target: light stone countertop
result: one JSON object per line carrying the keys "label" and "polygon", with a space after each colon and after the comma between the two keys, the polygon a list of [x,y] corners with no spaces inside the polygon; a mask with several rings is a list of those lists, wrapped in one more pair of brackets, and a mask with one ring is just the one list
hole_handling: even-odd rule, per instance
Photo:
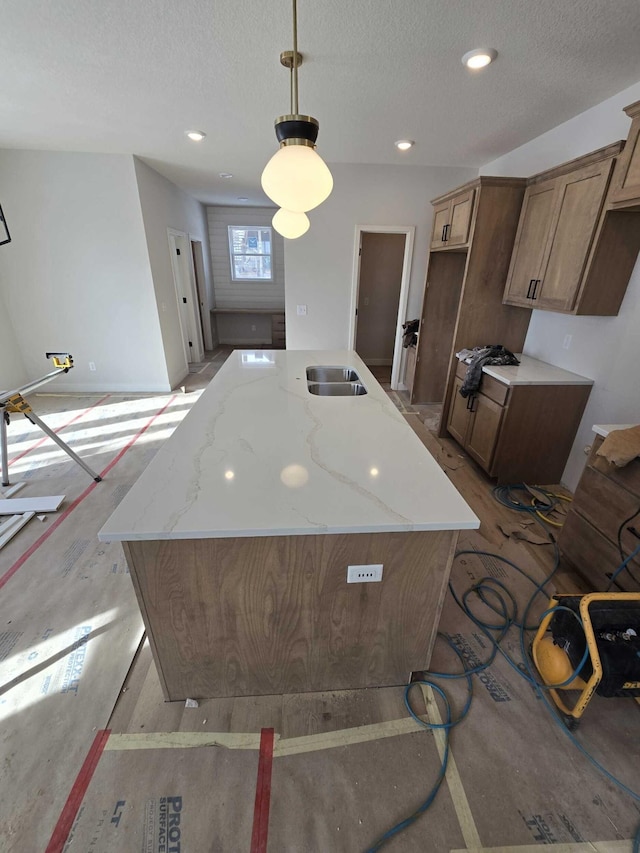
{"label": "light stone countertop", "polygon": [[[163,445],[98,534],[101,541],[175,539],[433,530],[477,529],[480,522],[355,352],[351,351],[238,351],[233,352],[176,431]],[[319,397],[307,390],[306,367],[316,365],[354,367],[369,393],[358,397]]]}
{"label": "light stone countertop", "polygon": [[521,365],[487,365],[483,366],[483,372],[490,376],[507,385],[593,385],[593,380],[523,354],[515,354]]}
{"label": "light stone countertop", "polygon": [[592,429],[595,433],[603,437],[607,437],[609,433],[618,430],[625,430],[638,425],[636,424],[597,424],[592,426]]}

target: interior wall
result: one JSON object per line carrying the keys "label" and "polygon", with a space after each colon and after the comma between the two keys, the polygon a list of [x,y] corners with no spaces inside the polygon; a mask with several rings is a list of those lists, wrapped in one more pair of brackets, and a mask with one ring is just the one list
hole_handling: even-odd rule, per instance
{"label": "interior wall", "polygon": [[[420,317],[424,287],[429,236],[432,218],[431,199],[475,177],[478,170],[467,168],[420,167],[407,165],[385,166],[346,164],[330,164],[334,180],[333,193],[323,204],[309,213],[311,228],[300,239],[284,241],[287,281],[286,298],[287,349],[347,349],[352,320],[351,301],[356,245],[356,226],[376,225],[415,226],[415,241],[408,299],[407,318]],[[297,305],[306,305],[306,315],[297,315]]]}
{"label": "interior wall", "polygon": [[[132,156],[40,151],[0,150],[0,184],[3,208],[11,230],[12,242],[0,248],[0,279],[6,311],[28,379],[39,378],[51,369],[44,357],[46,351],[70,351],[75,359],[74,369],[56,381],[55,390],[165,391],[169,388],[133,164]],[[95,371],[89,370],[89,362],[95,363]]]}
{"label": "interior wall", "polygon": [[163,346],[171,387],[175,387],[189,372],[183,349],[177,300],[172,267],[168,231],[169,227],[203,243],[204,273],[207,298],[203,317],[205,329],[205,349],[212,349],[212,339],[210,323],[210,310],[212,306],[212,283],[208,233],[205,208],[201,203],[168,180],[138,158],[134,158],[135,169],[149,258],[162,337]]}
{"label": "interior wall", "polygon": [[394,351],[398,309],[405,249],[406,234],[364,232],[361,238],[360,270],[358,296],[358,318],[355,350],[368,365],[392,365]]}
{"label": "interior wall", "polygon": [[[571,489],[575,489],[586,461],[584,450],[593,440],[592,425],[596,423],[640,423],[640,263],[640,259],[636,264],[618,317],[581,317],[534,310],[524,348],[526,354],[591,378],[595,383],[562,479]],[[626,139],[631,122],[622,111],[623,107],[640,99],[640,82],[498,159],[484,165],[480,174],[505,175],[531,175],[596,149],[619,139]],[[569,348],[565,348],[565,336],[571,336]]]}
{"label": "interior wall", "polygon": [[[207,212],[216,308],[257,308],[283,311],[285,302],[285,274],[283,238],[272,228],[272,265],[273,281],[232,281],[231,274],[228,230],[229,226],[255,226],[270,227],[275,208],[209,206]],[[217,325],[220,343],[234,345],[255,345],[267,343],[271,340],[271,318],[257,315],[217,315],[214,321]]]}
{"label": "interior wall", "polygon": [[[26,369],[22,359],[17,339],[2,295],[10,286],[9,282],[0,273],[0,391],[8,391],[20,387],[28,381]],[[0,247],[0,253],[8,247]],[[44,370],[43,374],[48,371]]]}

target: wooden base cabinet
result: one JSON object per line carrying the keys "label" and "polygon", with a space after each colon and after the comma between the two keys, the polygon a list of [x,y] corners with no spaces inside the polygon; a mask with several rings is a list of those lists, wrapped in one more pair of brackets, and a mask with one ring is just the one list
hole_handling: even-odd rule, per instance
{"label": "wooden base cabinet", "polygon": [[[597,436],[578,486],[565,523],[559,535],[558,543],[562,556],[582,578],[593,591],[605,592],[612,575],[622,561],[617,542],[619,525],[640,508],[640,459],[636,459],[622,468],[618,468],[596,454],[604,439]],[[611,591],[638,591],[640,584],[633,579],[640,581],[640,554],[629,563],[630,571],[622,570]],[[625,526],[621,534],[621,542],[624,554],[629,555],[640,543],[640,521],[635,519]]]}
{"label": "wooden base cabinet", "polygon": [[591,389],[591,385],[507,385],[485,374],[478,392],[464,399],[459,392],[466,373],[466,365],[459,363],[446,425],[448,432],[487,473],[502,483],[554,484],[559,483]]}

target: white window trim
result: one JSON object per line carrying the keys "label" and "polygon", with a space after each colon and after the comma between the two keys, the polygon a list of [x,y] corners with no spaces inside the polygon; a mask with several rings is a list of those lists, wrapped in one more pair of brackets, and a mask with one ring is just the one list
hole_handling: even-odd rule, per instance
{"label": "white window trim", "polygon": [[[269,225],[258,225],[239,224],[227,226],[228,245],[231,283],[249,283],[247,282],[265,283],[274,282],[274,259],[273,228]],[[233,252],[232,233],[233,229],[262,231],[269,230],[270,234],[270,243],[271,249],[270,253],[255,254],[256,257],[269,257],[271,261],[271,274],[269,278],[235,278],[234,257],[239,256]]]}

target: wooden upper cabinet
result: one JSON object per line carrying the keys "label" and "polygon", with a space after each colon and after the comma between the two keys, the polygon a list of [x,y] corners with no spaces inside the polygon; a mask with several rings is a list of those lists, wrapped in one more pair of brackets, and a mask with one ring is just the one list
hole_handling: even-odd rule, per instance
{"label": "wooden upper cabinet", "polygon": [[433,223],[431,239],[431,248],[440,248],[445,245],[446,227],[448,223],[451,204],[449,200],[440,204],[434,205],[433,212]]}
{"label": "wooden upper cabinet", "polygon": [[612,316],[618,313],[640,245],[640,220],[636,212],[612,210],[609,202],[614,173],[624,143],[618,142],[530,179],[525,195],[504,295],[505,304],[573,314]]}
{"label": "wooden upper cabinet", "polygon": [[581,283],[602,209],[614,162],[610,159],[582,169],[557,180],[555,209],[542,267],[537,277],[539,283],[534,294],[535,307],[558,311],[571,311],[578,297]]}
{"label": "wooden upper cabinet", "polygon": [[640,100],[624,109],[626,113],[632,120],[632,126],[623,152],[619,159],[616,169],[610,201],[618,209],[633,205],[640,205]]}
{"label": "wooden upper cabinet", "polygon": [[449,246],[459,246],[468,243],[472,214],[473,210],[474,190],[471,190],[452,199],[451,203],[449,228],[446,233],[446,244]]}
{"label": "wooden upper cabinet", "polygon": [[431,249],[442,249],[452,247],[460,248],[468,244],[472,220],[475,189],[472,188],[457,195],[435,204],[433,210],[433,225],[431,239]]}
{"label": "wooden upper cabinet", "polygon": [[525,194],[506,285],[504,302],[508,304],[535,307],[531,296],[541,268],[552,218],[556,184],[555,179],[540,184],[536,184],[528,187]]}

